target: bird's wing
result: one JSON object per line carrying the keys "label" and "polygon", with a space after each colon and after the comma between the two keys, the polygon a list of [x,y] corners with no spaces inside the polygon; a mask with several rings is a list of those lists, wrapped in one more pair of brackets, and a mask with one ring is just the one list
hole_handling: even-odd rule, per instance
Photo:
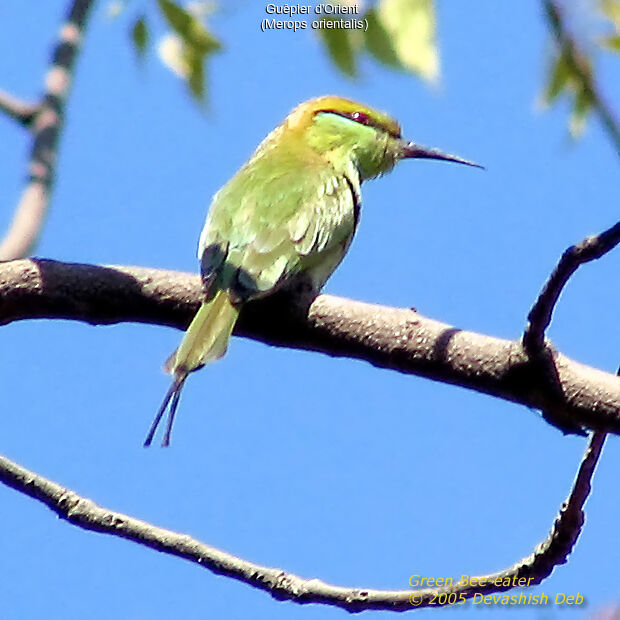
{"label": "bird's wing", "polygon": [[255,169],[243,169],[215,196],[201,237],[199,251],[203,278],[207,287],[214,281],[219,281],[219,288],[227,288],[242,300],[261,296],[285,284],[305,270],[316,269],[321,270],[325,261],[325,280],[340,261],[355,229],[357,199],[359,183],[356,171],[352,169],[348,174],[337,175],[330,166],[302,167],[281,164],[269,170],[259,167]]}

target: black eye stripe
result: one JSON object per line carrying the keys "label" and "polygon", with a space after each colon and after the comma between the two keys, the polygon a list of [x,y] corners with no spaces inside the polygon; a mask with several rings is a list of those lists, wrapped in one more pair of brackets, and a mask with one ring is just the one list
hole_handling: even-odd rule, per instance
{"label": "black eye stripe", "polygon": [[401,136],[399,131],[395,132],[384,125],[376,122],[369,116],[365,113],[360,111],[347,112],[331,109],[325,109],[323,110],[319,110],[315,113],[332,113],[369,127],[373,127],[382,131],[383,131],[396,138],[400,138]]}

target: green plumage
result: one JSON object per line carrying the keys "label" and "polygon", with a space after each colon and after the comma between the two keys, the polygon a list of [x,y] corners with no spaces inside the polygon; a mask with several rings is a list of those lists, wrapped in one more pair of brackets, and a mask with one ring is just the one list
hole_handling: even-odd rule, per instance
{"label": "green plumage", "polygon": [[425,157],[472,163],[402,141],[398,124],[387,116],[357,103],[336,97],[321,97],[300,105],[261,143],[252,157],[214,197],[200,239],[198,252],[205,293],[205,300],[189,327],[181,344],[165,365],[173,377],[173,383],[153,423],[145,444],[149,445],[169,402],[170,412],[162,446],[168,445],[174,416],[183,384],[189,373],[223,355],[241,308],[245,302],[270,294],[281,287],[290,286],[301,276],[319,291],[346,253],[356,229],[361,204],[360,187],[363,180],[388,172],[398,160],[407,157]]}
{"label": "green plumage", "polygon": [[[355,200],[346,180],[331,167],[316,165],[303,158],[303,153],[290,152],[285,147],[271,151],[270,157],[255,157],[215,195],[200,241],[199,255],[203,277],[208,285],[227,289],[235,300],[244,301],[269,293],[298,274],[314,267],[330,254],[342,254],[353,233],[355,224],[354,206]],[[356,171],[351,169],[353,187],[359,188],[359,178]],[[255,187],[261,187],[269,191],[256,191]]]}

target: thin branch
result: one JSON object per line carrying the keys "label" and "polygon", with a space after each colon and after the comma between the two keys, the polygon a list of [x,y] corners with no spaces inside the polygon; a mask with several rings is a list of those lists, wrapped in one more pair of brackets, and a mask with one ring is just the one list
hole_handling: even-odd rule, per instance
{"label": "thin branch", "polygon": [[549,389],[546,407],[542,408],[542,415],[550,423],[566,433],[583,434],[582,424],[576,423],[565,407],[564,387],[558,373],[553,349],[545,339],[545,332],[551,321],[552,315],[562,291],[570,278],[581,265],[601,257],[613,249],[620,241],[620,222],[598,235],[587,238],[580,243],[570,247],[564,252],[558,264],[545,284],[528,315],[528,322],[523,337],[523,345],[531,360],[532,365],[538,368],[540,376],[545,377]]}
{"label": "thin branch", "polygon": [[30,126],[39,108],[38,104],[33,104],[29,102],[23,101],[16,98],[4,91],[0,90],[0,110],[24,126]]}
{"label": "thin branch", "polygon": [[[462,330],[425,317],[411,310],[386,307],[324,295],[298,306],[284,295],[275,295],[245,307],[234,333],[273,345],[311,350],[334,356],[364,360],[376,366],[461,386],[544,411],[552,404],[561,406],[574,423],[586,428],[620,433],[620,377],[578,363],[553,351],[553,362],[561,387],[560,402],[555,387],[519,343]],[[23,319],[45,318],[70,319],[95,324],[112,324],[126,321],[170,326],[185,330],[201,301],[200,277],[189,274],[137,267],[104,267],[43,260],[22,260],[0,264],[0,325]]]}
{"label": "thin branch", "polygon": [[558,3],[553,0],[544,0],[544,5],[553,34],[560,49],[566,51],[566,59],[569,64],[573,74],[579,79],[581,86],[611,138],[616,150],[620,155],[620,126],[611,107],[605,101],[595,81],[589,64],[584,53],[580,49],[578,44],[571,35],[562,10]]}
{"label": "thin branch", "polygon": [[578,244],[570,247],[564,252],[558,264],[544,286],[539,296],[528,315],[528,323],[523,338],[523,342],[527,351],[533,353],[540,351],[544,347],[545,331],[550,323],[553,311],[561,293],[570,278],[581,265],[602,257],[620,243],[620,222],[598,235],[589,237]]}
{"label": "thin branch", "polygon": [[93,0],[74,0],[70,8],[65,22],[60,31],[60,39],[53,53],[52,66],[45,79],[45,91],[40,105],[36,106],[34,117],[28,120],[33,132],[33,141],[30,159],[28,179],[8,231],[0,244],[0,262],[27,256],[37,242],[49,205],[51,188],[55,173],[59,137],[63,125],[65,113],[65,104],[81,42]]}
{"label": "thin branch", "polygon": [[84,529],[118,536],[165,553],[191,561],[216,574],[227,576],[268,592],[275,598],[300,603],[320,603],[339,607],[351,612],[373,609],[403,611],[429,606],[433,600],[434,604],[444,605],[479,595],[506,591],[516,586],[540,584],[557,565],[565,563],[581,531],[584,521],[583,507],[591,488],[591,481],[605,438],[604,433],[594,433],[568,499],[562,507],[546,540],[538,546],[531,555],[505,570],[476,578],[476,582],[460,583],[435,589],[411,590],[380,590],[334,586],[315,579],[305,579],[280,569],[267,567],[239,558],[201,542],[189,536],[158,527],[124,514],[100,507],[93,502],[0,456],[0,481],[9,486],[43,503],[62,518]]}

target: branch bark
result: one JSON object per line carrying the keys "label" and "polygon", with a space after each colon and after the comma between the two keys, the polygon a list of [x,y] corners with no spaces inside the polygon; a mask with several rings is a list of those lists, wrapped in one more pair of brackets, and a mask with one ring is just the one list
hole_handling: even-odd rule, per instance
{"label": "branch bark", "polygon": [[46,75],[45,90],[40,104],[34,106],[23,103],[4,93],[0,99],[0,108],[23,124],[31,128],[33,136],[28,178],[7,233],[0,243],[0,261],[8,261],[28,255],[37,242],[49,205],[51,188],[55,173],[59,137],[64,121],[66,100],[87,19],[94,2],[90,0],[74,0],[60,32],[60,39],[52,55],[52,66]]}
{"label": "branch bark", "polygon": [[339,607],[351,612],[373,609],[403,611],[430,606],[448,605],[482,594],[506,591],[516,586],[534,585],[543,581],[557,565],[565,563],[580,533],[585,521],[583,507],[591,489],[591,480],[605,440],[605,433],[593,433],[568,499],[563,505],[548,537],[527,557],[505,570],[474,578],[476,582],[460,583],[434,589],[412,590],[379,590],[334,586],[316,579],[305,579],[277,568],[265,567],[237,557],[205,544],[191,537],[158,527],[126,515],[103,508],[54,482],[36,474],[5,458],[0,456],[0,481],[9,486],[45,504],[62,518],[83,529],[114,535],[193,562],[214,573],[230,577],[270,593],[274,598],[302,603],[321,603]]}
{"label": "branch bark", "polygon": [[[475,390],[543,411],[559,406],[576,426],[620,434],[620,377],[581,364],[555,351],[550,351],[555,377],[540,371],[539,361],[527,353],[520,341],[510,341],[463,330],[425,317],[412,310],[386,307],[326,295],[294,304],[284,293],[248,305],[243,311],[235,333],[273,345],[316,351],[332,356],[364,360],[378,367],[421,376]],[[138,267],[106,267],[32,259],[0,264],[0,324],[34,318],[71,319],[96,325],[129,322],[149,323],[185,329],[196,311],[201,298],[201,279],[195,275]]]}

